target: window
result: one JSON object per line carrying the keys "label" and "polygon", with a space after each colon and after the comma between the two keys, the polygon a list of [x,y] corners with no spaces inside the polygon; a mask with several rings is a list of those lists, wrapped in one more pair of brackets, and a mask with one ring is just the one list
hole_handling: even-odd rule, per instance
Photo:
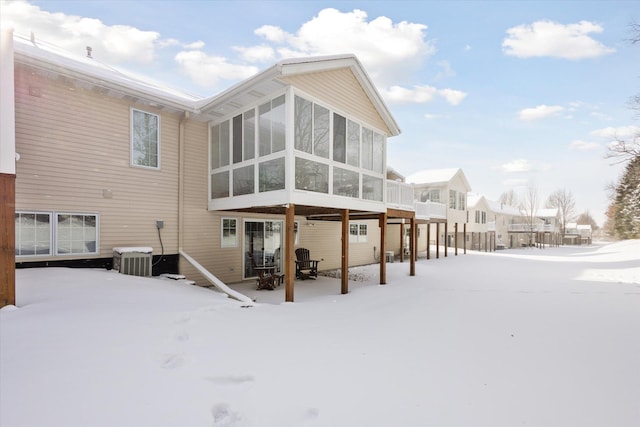
{"label": "window", "polygon": [[318,192],[323,193],[328,193],[329,165],[296,157],[295,162],[296,189]]}
{"label": "window", "polygon": [[456,203],[457,201],[457,192],[454,190],[449,190],[449,208],[452,209],[456,209],[457,207]]}
{"label": "window", "polygon": [[349,239],[350,243],[362,243],[367,242],[367,238],[368,232],[367,224],[357,223],[349,223]]}
{"label": "window", "polygon": [[56,254],[63,255],[93,254],[97,253],[97,215],[93,214],[77,214],[57,213],[56,218]]}
{"label": "window", "polygon": [[461,210],[465,210],[466,208],[466,193],[462,192],[459,192],[458,195],[458,209]]}
{"label": "window", "polygon": [[284,150],[285,146],[285,96],[283,95],[258,107],[258,126],[259,148],[259,155],[263,156],[280,151]]}
{"label": "window", "polygon": [[228,247],[237,247],[238,238],[237,229],[237,218],[221,218],[221,247],[225,248]]}
{"label": "window", "polygon": [[357,167],[359,166],[360,154],[360,126],[356,123],[349,120],[347,123],[347,164]]}
{"label": "window", "polygon": [[131,109],[131,165],[136,166],[159,169],[159,163],[160,119],[158,115],[149,113],[135,109]]}
{"label": "window", "polygon": [[250,166],[240,167],[233,170],[233,195],[235,196],[254,193],[254,165],[248,165]]}
{"label": "window", "polygon": [[259,163],[259,191],[264,192],[268,191],[281,190],[285,188],[285,161],[284,157],[283,157]]}
{"label": "window", "polygon": [[431,189],[429,190],[424,190],[422,193],[421,201],[424,202],[429,201],[433,202],[440,203],[440,189]]}
{"label": "window", "polygon": [[359,198],[359,174],[356,172],[335,167],[333,169],[333,194],[338,195],[351,197],[355,198]]}
{"label": "window", "polygon": [[15,212],[15,256],[51,255],[51,213],[24,212]]}
{"label": "window", "polygon": [[345,163],[346,161],[346,118],[335,113],[333,115],[333,159],[338,162]]}
{"label": "window", "polygon": [[39,212],[16,212],[15,216],[16,238],[16,256],[37,256],[99,254],[98,235],[98,225],[99,219],[98,214]]}
{"label": "window", "polygon": [[475,222],[478,224],[486,224],[486,222],[487,216],[485,211],[475,211]]}
{"label": "window", "polygon": [[220,167],[229,165],[230,141],[230,136],[229,121],[226,121],[211,127],[211,160],[210,158],[211,169],[215,169]]}
{"label": "window", "polygon": [[383,201],[383,179],[366,175],[362,175],[362,198],[368,200]]}

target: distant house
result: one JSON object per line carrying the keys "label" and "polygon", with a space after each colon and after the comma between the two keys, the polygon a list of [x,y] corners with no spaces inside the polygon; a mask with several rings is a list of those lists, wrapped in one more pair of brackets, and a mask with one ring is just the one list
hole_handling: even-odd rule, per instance
{"label": "distant house", "polygon": [[[426,237],[424,234],[419,240],[419,251],[426,251],[429,245],[436,245],[437,249],[441,244],[453,247],[458,241],[458,247],[462,247],[464,238],[463,225],[468,222],[467,213],[467,193],[472,189],[462,170],[458,168],[450,169],[433,169],[420,171],[407,177],[406,181],[413,184],[415,198],[418,202],[443,204],[446,210],[444,216],[436,216],[428,223]],[[458,235],[454,234],[456,225],[458,226]]]}
{"label": "distant house", "polygon": [[[442,190],[441,202],[414,201],[413,187],[386,166],[386,141],[401,131],[356,56],[346,55],[284,60],[213,97],[205,98],[190,95],[115,68],[90,56],[68,52],[45,42],[16,35],[3,44],[3,57],[13,58],[15,81],[12,85],[15,100],[2,100],[15,105],[15,140],[3,142],[21,156],[16,165],[15,198],[15,260],[17,266],[78,266],[111,267],[115,248],[140,249],[142,258],[149,255],[154,274],[179,272],[202,285],[214,279],[228,284],[256,278],[254,264],[273,263],[286,279],[287,300],[293,300],[294,248],[307,247],[322,269],[345,269],[350,266],[380,261],[380,282],[385,283],[385,264],[390,228],[413,236],[419,222],[445,221],[444,202],[449,204],[453,222],[463,219],[468,183],[459,173]],[[348,292],[347,275],[342,275],[342,292]]]}
{"label": "distant house", "polygon": [[467,233],[466,239],[468,248],[474,250],[494,250],[496,243],[496,216],[492,210],[491,202],[480,194],[468,193],[467,198],[467,204],[469,219],[466,229]]}
{"label": "distant house", "polygon": [[577,245],[592,244],[592,229],[591,225],[580,225],[576,223],[567,223],[564,238],[563,244],[570,245]]}

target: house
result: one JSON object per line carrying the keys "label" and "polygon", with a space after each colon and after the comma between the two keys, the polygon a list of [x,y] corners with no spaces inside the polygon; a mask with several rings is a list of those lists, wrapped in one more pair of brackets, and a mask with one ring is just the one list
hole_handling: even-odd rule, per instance
{"label": "house", "polygon": [[477,250],[491,251],[495,249],[497,244],[496,239],[496,216],[493,212],[491,202],[482,195],[473,193],[467,193],[467,206],[469,217],[468,223],[466,229],[467,233],[465,237],[468,249]]}
{"label": "house", "polygon": [[575,245],[592,244],[592,229],[591,225],[582,225],[575,223],[567,223],[565,232],[564,237],[563,244],[571,245]]}
{"label": "house", "polygon": [[462,170],[457,168],[449,169],[433,169],[420,171],[407,177],[406,181],[413,184],[414,190],[414,198],[418,201],[424,203],[436,203],[445,209],[440,215],[430,215],[430,220],[427,221],[426,233],[418,241],[418,251],[426,251],[429,256],[428,247],[434,244],[436,248],[436,256],[439,256],[439,246],[444,244],[445,256],[447,247],[462,247],[464,242],[464,225],[468,223],[467,212],[467,194],[471,188]]}
{"label": "house", "polygon": [[[410,251],[414,253],[417,221],[432,221],[432,204],[414,202],[412,186],[395,177],[387,180],[386,141],[401,131],[357,58],[353,54],[284,60],[211,98],[196,97],[103,63],[90,54],[69,53],[43,41],[15,35],[3,47],[2,55],[13,59],[15,100],[3,99],[3,115],[7,104],[15,105],[15,150],[21,159],[15,163],[15,266],[76,266],[111,267],[115,248],[138,248],[143,255],[151,253],[154,274],[180,272],[201,285],[211,281],[233,283],[256,277],[252,263],[276,263],[286,282],[286,300],[293,301],[295,247],[307,247],[325,270],[380,261],[380,283],[386,283],[385,265],[388,228],[398,226],[410,230]],[[341,292],[348,292],[347,274],[342,275]],[[410,257],[410,274],[414,274],[414,257]],[[466,203],[456,195],[454,203]]]}

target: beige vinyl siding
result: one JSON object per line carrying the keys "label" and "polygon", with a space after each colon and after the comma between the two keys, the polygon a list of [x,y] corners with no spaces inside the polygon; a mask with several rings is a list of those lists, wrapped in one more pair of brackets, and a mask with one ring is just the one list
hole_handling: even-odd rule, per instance
{"label": "beige vinyl siding", "polygon": [[[158,218],[164,221],[162,236],[165,253],[177,253],[177,158],[178,116],[104,95],[72,85],[67,79],[52,79],[41,76],[18,64],[16,68],[16,149],[21,157],[16,166],[16,210],[30,210],[91,213],[100,215],[100,246],[99,257],[110,257],[114,246],[151,246],[155,254],[160,254],[161,250],[155,223]],[[161,170],[150,170],[130,166],[130,107],[157,114],[161,116]],[[111,190],[111,198],[102,196],[105,190]]]}
{"label": "beige vinyl siding", "polygon": [[336,109],[339,113],[347,115],[390,135],[391,133],[355,77],[349,68],[319,72],[286,77],[284,80]]}

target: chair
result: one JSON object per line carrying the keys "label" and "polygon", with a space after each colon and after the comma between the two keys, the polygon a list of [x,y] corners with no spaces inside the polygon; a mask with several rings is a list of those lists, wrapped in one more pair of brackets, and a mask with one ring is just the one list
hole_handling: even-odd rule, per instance
{"label": "chair", "polygon": [[256,279],[257,290],[262,290],[264,289],[271,290],[275,289],[276,283],[279,285],[280,283],[280,278],[275,276],[272,269],[266,269],[263,267],[258,267],[255,262],[252,252],[247,251],[246,256],[250,263],[253,269],[257,274],[258,277]]}
{"label": "chair", "polygon": [[307,278],[317,278],[317,273],[318,265],[319,261],[310,259],[310,253],[308,249],[304,248],[299,248],[295,250],[296,258],[296,277],[303,280]]}

